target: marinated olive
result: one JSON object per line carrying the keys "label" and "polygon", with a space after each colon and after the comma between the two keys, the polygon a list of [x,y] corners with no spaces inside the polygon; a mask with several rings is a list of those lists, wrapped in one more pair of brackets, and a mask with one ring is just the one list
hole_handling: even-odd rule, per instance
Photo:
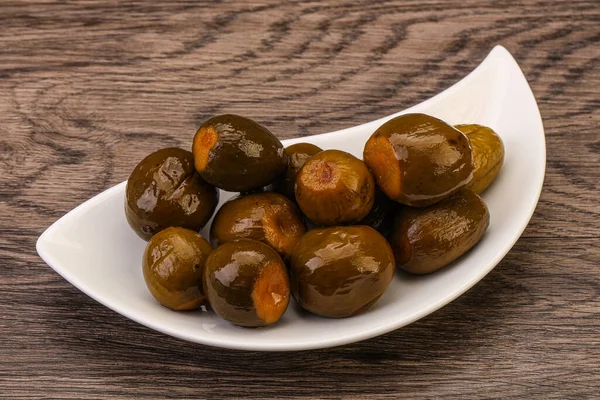
{"label": "marinated olive", "polygon": [[224,319],[236,325],[250,327],[257,327],[271,324],[279,320],[286,310],[288,305],[290,292],[288,275],[283,260],[272,248],[260,242],[248,239],[240,239],[222,244],[213,251],[206,261],[203,282],[204,291],[213,310]]}
{"label": "marinated olive", "polygon": [[236,115],[227,114],[214,117],[204,122],[195,135],[193,142],[193,149],[195,168],[206,181],[226,191],[246,192],[258,189],[271,183],[284,172],[287,166],[287,156],[281,143],[269,130],[252,120]]}
{"label": "marinated olive", "polygon": [[321,225],[331,225],[351,223],[355,223],[367,216],[372,207],[374,200],[375,183],[372,175],[364,163],[349,153],[337,150],[325,150],[311,157],[300,170],[297,176],[295,188],[296,200],[302,211],[311,221]]}
{"label": "marinated olive", "polygon": [[299,210],[294,203],[281,194],[268,192],[239,196],[223,204],[216,214],[211,226],[211,240],[217,245],[232,240],[244,238],[260,241],[274,248],[286,260],[299,239],[305,233],[306,228]]}
{"label": "marinated olive", "polygon": [[288,156],[288,165],[285,174],[276,182],[275,189],[278,192],[295,201],[295,181],[298,173],[301,168],[310,157],[322,151],[322,149],[315,145],[308,143],[297,143],[285,148],[285,151]]}
{"label": "marinated olive", "polygon": [[474,168],[473,178],[465,187],[478,194],[483,193],[496,178],[502,166],[504,158],[504,146],[500,137],[491,129],[480,125],[473,124],[469,125],[458,125],[454,127],[465,134],[469,140],[471,145]]}
{"label": "marinated olive", "polygon": [[357,223],[357,225],[366,225],[371,227],[383,235],[386,236],[392,225],[394,213],[397,204],[391,200],[376,187],[373,206],[367,216]]}
{"label": "marinated olive", "polygon": [[396,215],[390,243],[394,251],[397,266],[411,273],[420,274],[430,273],[440,269],[453,261],[470,249],[481,239],[489,224],[489,214],[488,209],[481,197],[467,189],[463,189],[451,197],[425,208],[401,207]]}
{"label": "marinated olive", "polygon": [[217,189],[203,180],[195,171],[192,153],[178,148],[166,148],[156,151],[145,158],[135,167],[128,180],[126,190],[125,212],[127,220],[132,228],[141,238],[148,240],[156,233],[170,226],[175,226],[198,230],[202,229],[211,217],[218,203],[219,194]]}
{"label": "marinated olive", "polygon": [[432,204],[454,193],[469,182],[473,173],[473,163],[469,141],[463,133],[442,121],[424,114],[406,114],[390,120],[377,129],[366,143],[364,151],[364,160],[372,171],[381,190],[391,199],[406,205],[420,207]]}
{"label": "marinated olive", "polygon": [[144,252],[142,263],[144,280],[151,294],[163,305],[173,310],[190,310],[199,307],[205,300],[201,281],[205,262],[212,249],[211,245],[197,233],[187,229],[176,227],[170,227],[156,234],[148,243]]}
{"label": "marinated olive", "polygon": [[395,268],[393,252],[385,238],[375,230],[367,226],[347,226],[316,229],[310,231],[303,236],[292,253],[290,269],[292,290],[292,294],[301,307],[315,314],[327,317],[347,317],[363,312],[373,305],[383,294],[392,280]]}

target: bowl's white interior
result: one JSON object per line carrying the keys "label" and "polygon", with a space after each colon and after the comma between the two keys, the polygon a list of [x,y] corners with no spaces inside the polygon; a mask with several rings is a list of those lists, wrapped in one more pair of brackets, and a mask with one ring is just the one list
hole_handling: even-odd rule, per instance
{"label": "bowl's white interior", "polygon": [[[484,195],[491,214],[491,222],[488,232],[477,246],[452,265],[428,276],[416,277],[398,273],[389,289],[373,309],[356,317],[344,319],[325,319],[301,312],[293,301],[281,321],[270,327],[258,329],[246,329],[233,326],[209,312],[173,312],[159,305],[146,289],[141,272],[141,255],[146,244],[133,233],[126,222],[123,209],[125,183],[115,186],[78,207],[51,226],[38,240],[37,249],[42,258],[63,277],[99,302],[132,319],[159,331],[191,341],[222,347],[259,350],[293,350],[325,347],[352,342],[387,332],[412,322],[447,304],[477,282],[491,270],[511,248],[526,226],[535,208],[542,187],[545,165],[545,147],[543,127],[534,97],[516,62],[504,48],[496,47],[478,68],[457,84],[433,98],[407,110],[364,125],[326,134],[284,141],[285,145],[303,141],[311,142],[325,149],[335,148],[347,151],[361,158],[364,143],[374,130],[389,118],[407,112],[421,112],[433,115],[450,123],[477,123],[489,126],[496,130],[505,142],[506,154],[504,166],[497,180]],[[222,193],[221,203],[232,194]]]}

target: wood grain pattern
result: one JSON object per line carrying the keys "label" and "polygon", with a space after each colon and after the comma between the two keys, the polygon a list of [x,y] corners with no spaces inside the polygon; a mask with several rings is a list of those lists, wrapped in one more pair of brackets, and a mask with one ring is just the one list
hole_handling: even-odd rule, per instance
{"label": "wood grain pattern", "polygon": [[[0,309],[0,399],[75,398],[299,398],[574,398],[597,398],[600,390],[600,8],[596,0],[480,1],[223,1],[77,1],[3,1],[0,5]],[[514,54],[528,78],[539,103],[547,134],[547,177],[539,206],[523,237],[494,271],[465,295],[434,314],[407,327],[372,340],[333,349],[296,353],[267,353],[226,351],[183,342],[139,326],[91,300],[54,273],[35,254],[36,237],[61,215],[92,196],[125,179],[138,160],[151,151],[167,145],[187,146],[199,122],[214,114],[233,111],[265,123],[279,138],[316,134],[373,120],[421,101],[456,82],[476,66],[495,44],[503,44]]]}

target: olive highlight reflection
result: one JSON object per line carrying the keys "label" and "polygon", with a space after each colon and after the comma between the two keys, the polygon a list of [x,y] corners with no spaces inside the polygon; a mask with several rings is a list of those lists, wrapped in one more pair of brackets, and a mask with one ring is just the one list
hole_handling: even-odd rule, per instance
{"label": "olive highlight reflection", "polygon": [[205,262],[213,247],[201,236],[195,232],[184,228],[170,227],[160,232],[151,238],[146,247],[142,260],[142,267],[144,279],[151,294],[163,305],[173,310],[191,310],[197,308],[203,303],[205,298],[202,288],[202,276]]}
{"label": "olive highlight reflection", "polygon": [[261,192],[236,197],[223,204],[216,214],[212,224],[210,233],[211,239],[216,245],[232,240],[245,238],[260,241],[272,247],[285,259],[287,259],[298,241],[307,230],[298,207],[282,194],[270,192]]}
{"label": "olive highlight reflection", "polygon": [[424,114],[405,114],[388,121],[376,130],[366,143],[363,156],[366,163],[373,172],[380,188],[389,198],[406,205],[420,207],[432,204],[456,192],[471,180],[473,172],[473,164],[469,140],[462,132],[440,120]]}
{"label": "olive highlight reflection", "polygon": [[287,308],[289,301],[289,279],[283,260],[272,248],[260,242],[248,239],[240,239],[231,242],[227,242],[216,248],[209,256],[206,262],[203,279],[204,291],[213,310],[224,319],[236,325],[248,327],[258,327],[271,324],[279,320]]}
{"label": "olive highlight reflection", "polygon": [[211,217],[218,203],[219,195],[216,188],[203,180],[196,172],[194,168],[192,152],[177,148],[165,148],[150,154],[137,165],[129,177],[126,188],[125,213],[128,222],[132,228],[141,238],[148,240],[155,234],[164,229],[171,226],[182,227],[194,230],[201,230]]}
{"label": "olive highlight reflection", "polygon": [[[390,119],[375,130],[364,145],[363,161],[348,152],[332,149],[324,150],[310,143],[298,143],[285,147],[267,128],[250,119],[225,113],[206,120],[193,137],[192,152],[177,148],[165,148],[148,155],[134,168],[127,182],[125,198],[125,216],[133,231],[148,242],[142,257],[142,274],[148,290],[159,303],[172,310],[193,310],[206,302],[216,314],[232,324],[245,327],[265,327],[283,318],[291,295],[302,309],[322,317],[343,318],[363,313],[375,305],[392,283],[396,267],[415,275],[432,273],[452,263],[481,240],[490,223],[489,211],[480,194],[494,182],[504,162],[505,149],[500,136],[490,128],[475,124],[453,126],[426,114],[406,114]],[[219,189],[239,193],[227,201],[215,212],[219,199]],[[214,215],[209,236],[215,248],[199,233]]]}
{"label": "olive highlight reflection", "polygon": [[337,227],[314,229],[304,235],[292,253],[290,269],[293,296],[301,307],[315,314],[327,317],[346,317],[358,314],[367,310],[381,297],[391,282],[395,267],[393,252],[385,238],[375,230],[367,226],[344,226]]}
{"label": "olive highlight reflection", "polygon": [[417,274],[424,274],[436,271],[452,262],[471,248],[479,241],[487,229],[490,218],[488,209],[481,197],[466,188],[453,196],[440,202],[425,208],[414,208],[408,207],[400,208],[396,215],[390,243],[394,251],[397,265],[406,271]]}
{"label": "olive highlight reflection", "polygon": [[227,114],[214,117],[204,122],[195,135],[192,146],[196,170],[206,181],[223,190],[237,192],[246,192],[259,189],[275,181],[285,170],[287,166],[287,156],[281,143],[270,131],[253,120],[232,114]]}

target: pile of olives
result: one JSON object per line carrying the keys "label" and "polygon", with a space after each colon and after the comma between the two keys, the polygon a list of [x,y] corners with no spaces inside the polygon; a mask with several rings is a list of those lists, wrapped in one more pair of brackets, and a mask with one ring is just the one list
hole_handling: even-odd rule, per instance
{"label": "pile of olives", "polygon": [[[221,317],[236,325],[250,327],[265,326],[278,321],[286,311],[291,295],[304,310],[325,317],[349,317],[366,311],[383,295],[393,278],[396,266],[412,274],[432,273],[454,261],[479,241],[489,225],[489,210],[479,195],[494,181],[503,163],[504,149],[501,139],[489,128],[478,125],[450,125],[426,114],[407,114],[389,120],[376,130],[365,144],[363,160],[341,150],[325,150],[308,143],[297,143],[286,148],[268,129],[249,119],[234,115],[218,115],[204,122],[193,139],[192,152],[177,148],[161,149],[149,155],[136,166],[127,183],[125,208],[127,220],[135,232],[148,243],[143,256],[143,275],[149,291],[161,304],[173,310],[192,310],[206,303]],[[216,211],[219,200],[219,189],[239,193]],[[214,215],[209,242],[198,233]]]}

